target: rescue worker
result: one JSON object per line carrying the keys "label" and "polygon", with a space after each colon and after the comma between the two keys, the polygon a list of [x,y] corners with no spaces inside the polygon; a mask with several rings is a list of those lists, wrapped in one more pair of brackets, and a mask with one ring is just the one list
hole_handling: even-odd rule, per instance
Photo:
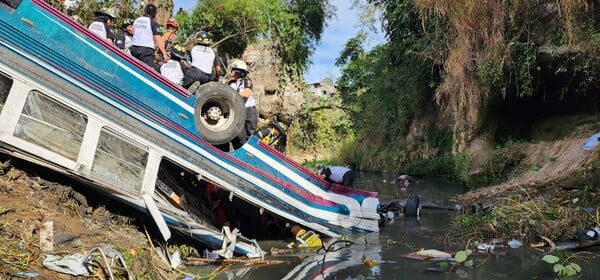
{"label": "rescue worker", "polygon": [[133,29],[133,22],[135,22],[131,19],[125,19],[123,25],[122,23],[121,28],[115,35],[115,45],[126,53],[131,55],[131,53],[130,49],[132,45],[134,27]]}
{"label": "rescue worker", "polygon": [[178,43],[177,38],[176,32],[177,32],[179,26],[177,21],[176,20],[171,18],[172,19],[167,20],[166,25],[165,23],[167,31],[165,33],[162,37],[167,53],[170,53],[172,46]]}
{"label": "rescue worker", "polygon": [[260,130],[258,130],[255,134],[262,142],[277,149],[281,152],[283,152],[282,144],[285,142],[285,132],[283,128],[276,121],[268,126]]}
{"label": "rescue worker", "polygon": [[218,61],[218,56],[216,51],[209,46],[213,44],[207,31],[200,31],[196,33],[196,46],[193,47],[191,51],[191,62],[192,66],[184,79],[182,86],[188,88],[195,82],[197,81],[203,84],[213,80],[217,82],[222,70]]}
{"label": "rescue worker", "polygon": [[299,226],[295,224],[291,229],[292,233],[296,239],[295,241],[288,244],[287,247],[290,248],[319,248],[323,247],[322,241],[317,234],[312,231],[307,231]]}
{"label": "rescue worker", "polygon": [[407,187],[411,184],[416,182],[414,178],[409,175],[403,174],[402,174],[398,176],[395,181],[395,185],[401,187]]}
{"label": "rescue worker", "polygon": [[174,45],[171,49],[171,54],[170,58],[166,63],[162,64],[160,69],[161,74],[174,83],[181,85],[181,83],[188,68],[185,62],[187,58],[186,49],[182,46],[178,45]]}
{"label": "rescue worker", "polygon": [[233,143],[234,149],[241,147],[256,130],[258,119],[258,113],[256,109],[257,102],[252,95],[252,80],[247,76],[248,72],[248,65],[243,61],[235,58],[230,64],[230,75],[232,79],[227,83],[241,95],[245,103],[246,113],[245,128]]}
{"label": "rescue worker", "polygon": [[94,13],[96,17],[95,21],[89,25],[88,30],[105,40],[112,44],[114,40],[114,35],[111,28],[112,22],[116,16],[108,10],[103,10],[101,11],[97,11]]}
{"label": "rescue worker", "polygon": [[346,167],[342,166],[331,166],[324,169],[320,172],[320,176],[327,181],[332,184],[336,183],[341,184],[347,187],[352,188],[354,184],[356,177],[356,172],[351,168]]}
{"label": "rescue worker", "polygon": [[157,13],[157,7],[153,4],[147,4],[144,8],[144,16],[137,18],[134,22],[133,44],[130,49],[133,56],[159,72],[161,67],[156,63],[154,54],[155,48],[159,48],[163,61],[168,61],[169,59],[162,37],[162,32],[159,24],[154,19]]}

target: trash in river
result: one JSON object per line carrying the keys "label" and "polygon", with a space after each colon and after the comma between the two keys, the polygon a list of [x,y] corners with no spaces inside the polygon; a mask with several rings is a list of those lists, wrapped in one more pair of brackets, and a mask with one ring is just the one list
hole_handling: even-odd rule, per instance
{"label": "trash in river", "polygon": [[600,137],[600,133],[596,133],[590,137],[583,143],[582,148],[584,151],[588,151],[593,149],[595,146],[599,144]]}
{"label": "trash in river", "polygon": [[43,262],[44,266],[49,269],[55,271],[76,276],[89,276],[89,273],[87,269],[84,264],[85,258],[87,257],[79,253],[63,256],[52,255],[52,254],[47,255]]}
{"label": "trash in river", "polygon": [[427,249],[425,250],[421,250],[416,252],[417,255],[430,258],[449,258],[452,256],[449,253],[433,249]]}
{"label": "trash in river", "polygon": [[404,257],[412,259],[421,260],[433,260],[437,261],[442,260],[449,260],[454,261],[450,253],[445,252],[433,249],[425,249],[427,250],[422,250],[414,252],[412,252],[404,256]]}
{"label": "trash in river", "polygon": [[421,207],[419,203],[419,196],[415,195],[409,195],[406,199],[397,201],[393,201],[381,206],[379,210],[380,215],[383,220],[394,220],[395,217],[405,216],[408,217],[418,217],[420,213]]}
{"label": "trash in river", "polygon": [[587,241],[598,240],[600,229],[596,227],[596,228],[581,230],[576,231],[574,239],[580,241]]}
{"label": "trash in river", "polygon": [[489,244],[481,244],[477,246],[478,251],[482,252],[486,252],[489,253],[494,251],[495,247],[495,245]]}
{"label": "trash in river", "polygon": [[17,275],[22,276],[29,278],[35,278],[39,276],[39,274],[34,272],[18,272]]}
{"label": "trash in river", "polygon": [[53,221],[51,220],[46,220],[42,225],[42,227],[40,231],[40,249],[44,252],[50,252],[54,250],[53,241]]}
{"label": "trash in river", "polygon": [[212,260],[219,258],[219,255],[210,251],[207,249],[206,248],[203,252],[203,258],[208,259],[214,259]]}
{"label": "trash in river", "polygon": [[379,264],[378,263],[377,261],[367,259],[363,261],[363,265],[367,268],[371,268]]}
{"label": "trash in river", "polygon": [[[86,257],[84,261],[84,265],[91,271],[100,271],[108,275],[110,279],[114,279],[113,269],[121,273],[125,273],[127,275],[127,279],[132,279],[131,274],[127,266],[122,253],[110,246],[111,245],[106,245],[102,247],[96,247],[91,250]],[[110,258],[110,261],[107,259]]]}
{"label": "trash in river", "polygon": [[519,241],[514,239],[511,239],[511,240],[507,242],[508,246],[511,248],[518,248],[522,246],[523,245],[522,242]]}
{"label": "trash in river", "polygon": [[395,217],[394,211],[388,211],[387,214],[387,218],[390,220],[394,220],[394,215]]}

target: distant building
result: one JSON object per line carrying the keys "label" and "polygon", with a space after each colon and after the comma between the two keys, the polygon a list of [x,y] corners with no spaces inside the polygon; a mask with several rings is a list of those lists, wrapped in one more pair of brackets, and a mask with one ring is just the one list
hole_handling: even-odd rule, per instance
{"label": "distant building", "polygon": [[322,80],[322,81],[314,83],[307,84],[307,90],[313,94],[313,95],[321,97],[330,97],[333,95],[338,93],[338,91],[332,79],[330,78],[326,78]]}

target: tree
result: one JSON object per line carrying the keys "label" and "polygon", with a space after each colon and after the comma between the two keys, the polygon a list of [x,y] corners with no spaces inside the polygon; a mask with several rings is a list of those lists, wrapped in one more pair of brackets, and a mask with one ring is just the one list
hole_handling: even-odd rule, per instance
{"label": "tree", "polygon": [[275,53],[284,65],[293,66],[282,69],[287,73],[301,75],[309,64],[309,59],[319,41],[327,20],[332,17],[334,9],[327,0],[250,0],[246,1],[230,0],[206,0],[199,2],[190,15],[185,11],[178,12],[176,17],[180,23],[180,31],[183,36],[193,36],[198,30],[205,30],[212,34],[215,45],[218,49],[220,54],[226,57],[240,57],[248,45],[259,40],[272,40]]}
{"label": "tree", "polygon": [[138,2],[134,0],[108,0],[104,1],[90,0],[81,0],[71,9],[67,10],[63,5],[64,1],[60,0],[47,0],[45,1],[55,8],[70,16],[77,15],[80,22],[87,27],[96,17],[94,13],[105,9],[112,11],[116,16],[115,23],[113,24],[113,28],[118,28],[125,18],[135,19],[139,16],[138,11],[134,5]]}
{"label": "tree", "polygon": [[431,83],[440,77],[437,67],[432,67],[438,60],[430,54],[430,47],[438,45],[439,37],[432,36],[427,31],[430,27],[421,23],[418,11],[411,1],[371,1],[370,4],[380,7],[384,17],[384,26],[389,42],[375,47],[367,52],[364,47],[366,35],[363,31],[347,41],[336,62],[341,71],[341,75],[337,82],[344,105],[348,109],[356,134],[355,148],[362,152],[354,156],[359,160],[362,167],[383,170],[389,169],[392,162],[397,164],[407,159],[402,157],[409,126],[415,118],[424,114],[425,104],[431,101],[433,92]]}

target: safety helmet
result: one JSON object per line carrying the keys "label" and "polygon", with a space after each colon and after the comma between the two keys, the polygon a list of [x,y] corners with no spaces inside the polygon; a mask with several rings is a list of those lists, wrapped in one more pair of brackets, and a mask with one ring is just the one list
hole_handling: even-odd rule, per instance
{"label": "safety helmet", "polygon": [[229,65],[233,71],[240,71],[243,73],[241,74],[246,74],[248,72],[248,68],[247,64],[243,61],[239,59],[234,59]]}
{"label": "safety helmet", "polygon": [[121,26],[122,29],[126,29],[129,25],[133,25],[134,21],[135,20],[127,18],[123,20],[123,24]]}
{"label": "safety helmet", "polygon": [[171,55],[180,59],[185,60],[187,56],[186,53],[186,48],[180,45],[175,44],[171,49]]}
{"label": "safety helmet", "polygon": [[172,18],[170,19],[166,22],[166,26],[168,27],[169,26],[173,26],[173,27],[178,29],[179,26],[177,20]]}
{"label": "safety helmet", "polygon": [[212,44],[212,41],[208,32],[204,31],[200,31],[196,33],[196,38],[197,44],[208,45]]}
{"label": "safety helmet", "polygon": [[281,134],[285,134],[285,130],[284,125],[278,122],[273,122],[272,124],[274,128],[276,128]]}
{"label": "safety helmet", "polygon": [[114,19],[116,17],[110,10],[106,9],[103,10],[94,12],[94,14],[96,17],[100,17],[102,16],[107,17],[111,19]]}

